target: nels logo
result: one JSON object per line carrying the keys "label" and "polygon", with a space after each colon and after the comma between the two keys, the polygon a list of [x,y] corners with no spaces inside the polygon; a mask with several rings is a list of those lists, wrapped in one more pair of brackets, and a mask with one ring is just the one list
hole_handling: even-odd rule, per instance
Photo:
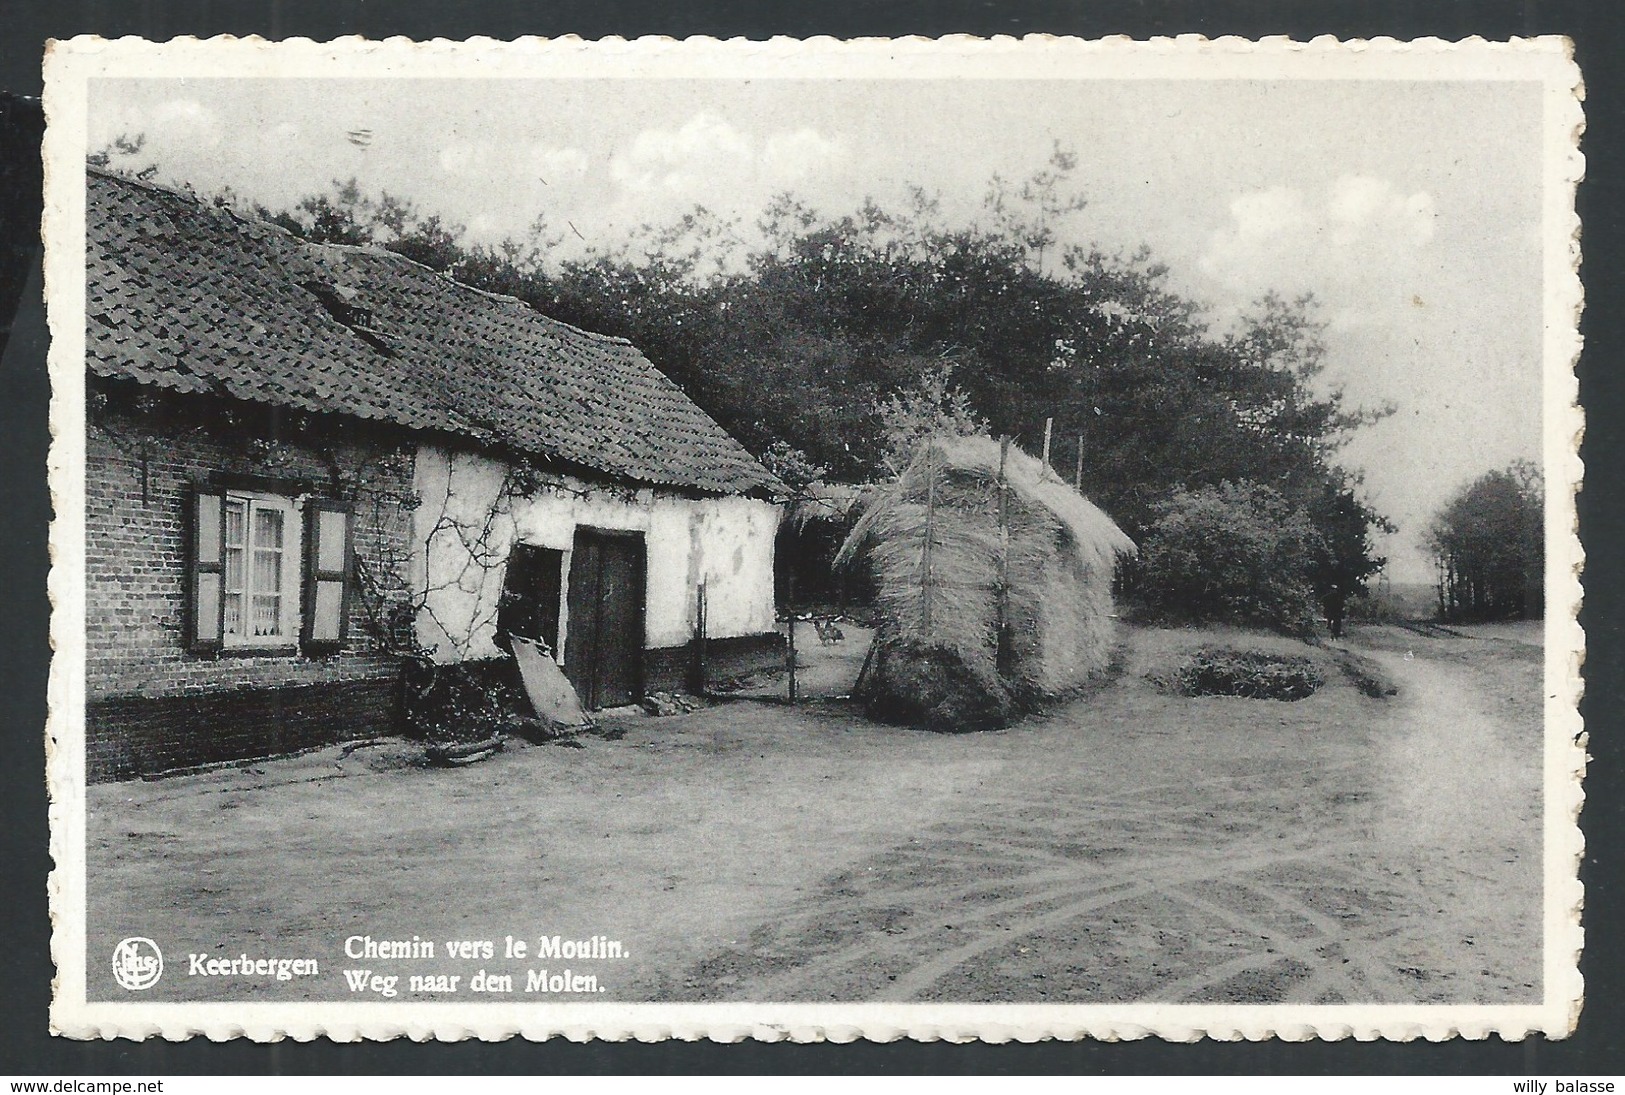
{"label": "nels logo", "polygon": [[130,937],[119,942],[114,950],[112,960],[113,973],[118,984],[126,990],[137,991],[149,988],[159,980],[163,969],[163,960],[160,950],[153,941],[144,937]]}

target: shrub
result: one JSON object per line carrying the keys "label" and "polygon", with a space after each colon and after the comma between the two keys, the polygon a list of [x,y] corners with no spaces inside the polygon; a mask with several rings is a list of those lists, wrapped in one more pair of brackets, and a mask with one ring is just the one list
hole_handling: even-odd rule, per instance
{"label": "shrub", "polygon": [[1138,573],[1142,598],[1155,615],[1172,620],[1262,626],[1297,637],[1313,634],[1317,615],[1311,575],[1320,542],[1306,514],[1269,487],[1249,482],[1226,483],[1194,491],[1178,491],[1162,505],[1141,546]]}
{"label": "shrub", "polygon": [[487,659],[432,667],[409,663],[406,675],[407,699],[406,719],[409,736],[432,742],[455,743],[486,740],[530,710],[510,659]]}
{"label": "shrub", "polygon": [[1272,654],[1257,650],[1241,651],[1217,647],[1203,647],[1190,656],[1175,670],[1170,683],[1174,691],[1187,696],[1217,695],[1289,701],[1301,700],[1311,695],[1324,684],[1324,677],[1308,657]]}

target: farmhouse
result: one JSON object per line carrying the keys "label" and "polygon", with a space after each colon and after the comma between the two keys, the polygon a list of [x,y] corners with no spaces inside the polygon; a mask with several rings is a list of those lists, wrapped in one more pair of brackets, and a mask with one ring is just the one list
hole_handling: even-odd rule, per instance
{"label": "farmhouse", "polygon": [[985,436],[927,440],[898,479],[868,500],[836,560],[868,559],[883,624],[876,659],[862,690],[872,713],[951,728],[1000,725],[1019,704],[1075,691],[1107,667],[1113,648],[1112,582],[1118,557],[1134,553],[1135,545],[1110,519],[1039,460]]}
{"label": "farmhouse", "polygon": [[92,170],[87,182],[86,671],[87,776],[104,779],[291,751],[399,728],[402,651],[441,663],[500,658],[503,632],[545,642],[588,707],[612,706],[691,682],[701,641],[713,672],[738,672],[776,653],[772,552],[783,485],[630,344],[553,321],[519,301],[479,292],[385,250],[306,243],[270,225],[166,189]]}

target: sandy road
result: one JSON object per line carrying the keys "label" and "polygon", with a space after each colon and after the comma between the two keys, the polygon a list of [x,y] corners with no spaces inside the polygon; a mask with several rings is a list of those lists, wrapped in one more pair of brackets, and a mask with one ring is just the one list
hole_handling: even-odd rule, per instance
{"label": "sandy road", "polygon": [[[1369,700],[1336,674],[1317,695],[1297,703],[1162,695],[1142,677],[1147,664],[1202,635],[1137,631],[1124,677],[1098,695],[1001,733],[948,736],[871,725],[844,709],[727,704],[681,718],[632,721],[623,738],[516,750],[466,770],[376,770],[321,754],[241,771],[91,788],[88,853],[91,998],[120,998],[105,957],[125,935],[155,938],[169,954],[318,956],[329,976],[315,982],[233,983],[167,975],[154,999],[352,999],[339,973],[350,934],[443,940],[602,934],[626,941],[632,957],[599,967],[608,1000],[1291,1001],[1527,1001],[1539,998],[1538,648],[1372,632],[1366,645],[1402,688],[1394,700]],[[490,962],[436,963],[434,971],[469,975]]]}
{"label": "sandy road", "polygon": [[[1538,732],[1486,710],[1473,674],[1426,651],[1374,654],[1402,691],[1394,700],[1366,700],[1341,680],[1299,705],[1217,698],[1170,701],[1134,677],[1022,734],[1006,734],[1003,766],[952,817],[829,880],[818,893],[692,969],[676,995],[699,999],[1266,1002],[1532,1001],[1539,997]],[[1168,732],[1171,701],[1193,708],[1180,732]]]}

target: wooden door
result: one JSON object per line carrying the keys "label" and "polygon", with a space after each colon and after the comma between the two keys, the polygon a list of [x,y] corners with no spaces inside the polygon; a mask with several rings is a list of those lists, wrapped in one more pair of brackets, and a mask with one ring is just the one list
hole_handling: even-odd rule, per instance
{"label": "wooden door", "polygon": [[568,587],[568,619],[564,669],[584,706],[591,710],[633,703],[640,697],[644,624],[645,545],[641,535],[581,529],[576,533]]}

